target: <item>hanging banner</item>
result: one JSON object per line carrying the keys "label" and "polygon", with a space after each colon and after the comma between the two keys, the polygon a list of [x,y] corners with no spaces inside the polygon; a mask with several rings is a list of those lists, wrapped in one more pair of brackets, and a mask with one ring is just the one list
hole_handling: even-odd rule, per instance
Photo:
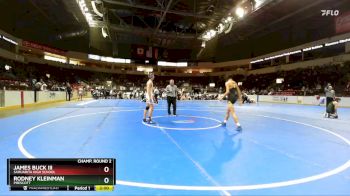
{"label": "hanging banner", "polygon": [[341,33],[350,32],[350,12],[346,12],[348,13],[345,13],[337,17],[336,17],[335,22],[335,26],[336,30],[335,28],[337,34]]}
{"label": "hanging banner", "polygon": [[42,44],[39,44],[34,42],[23,40],[22,42],[22,46],[36,49],[41,50],[47,52],[63,55],[67,52],[66,51],[51,47],[46,46]]}

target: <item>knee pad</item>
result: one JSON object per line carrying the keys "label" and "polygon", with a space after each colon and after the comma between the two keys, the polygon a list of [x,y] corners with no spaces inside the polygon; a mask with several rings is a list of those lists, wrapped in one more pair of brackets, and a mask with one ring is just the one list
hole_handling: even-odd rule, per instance
{"label": "knee pad", "polygon": [[148,111],[150,107],[148,106],[147,105],[145,109]]}

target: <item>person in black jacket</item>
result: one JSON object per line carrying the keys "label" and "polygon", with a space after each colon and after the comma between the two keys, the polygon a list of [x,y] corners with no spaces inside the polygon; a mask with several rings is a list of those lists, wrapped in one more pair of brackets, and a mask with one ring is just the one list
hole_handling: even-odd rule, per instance
{"label": "person in black jacket", "polygon": [[71,100],[71,96],[72,90],[71,86],[68,81],[66,84],[66,100],[69,101]]}

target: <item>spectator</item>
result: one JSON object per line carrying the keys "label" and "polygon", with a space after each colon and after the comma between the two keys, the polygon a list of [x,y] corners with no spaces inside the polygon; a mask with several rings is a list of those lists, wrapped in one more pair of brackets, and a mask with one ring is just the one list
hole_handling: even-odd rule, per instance
{"label": "spectator", "polygon": [[69,82],[67,82],[66,85],[66,99],[67,101],[71,101],[71,98],[72,88]]}

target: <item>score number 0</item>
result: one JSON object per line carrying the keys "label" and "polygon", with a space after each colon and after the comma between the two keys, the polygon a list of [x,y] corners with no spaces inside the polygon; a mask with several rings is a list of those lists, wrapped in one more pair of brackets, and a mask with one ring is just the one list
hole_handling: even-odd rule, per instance
{"label": "score number 0", "polygon": [[[104,169],[103,169],[105,173],[108,173],[110,169],[109,168],[108,166],[105,166]],[[104,183],[108,184],[109,182],[109,178],[107,177],[104,178]]]}

